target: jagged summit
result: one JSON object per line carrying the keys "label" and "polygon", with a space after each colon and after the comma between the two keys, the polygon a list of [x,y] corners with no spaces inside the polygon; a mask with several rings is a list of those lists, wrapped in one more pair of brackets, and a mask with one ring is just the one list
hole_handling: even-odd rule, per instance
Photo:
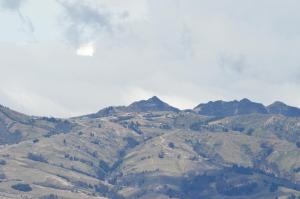
{"label": "jagged summit", "polygon": [[240,103],[251,103],[252,101],[246,98],[242,98],[244,99],[240,100]]}
{"label": "jagged summit", "polygon": [[300,110],[299,108],[290,106],[282,102],[278,101],[277,101],[272,104],[268,106],[267,107],[268,113],[273,114],[279,114],[284,115],[290,117],[300,117]]}
{"label": "jagged summit", "polygon": [[101,110],[94,114],[93,114],[87,116],[93,118],[101,117],[105,117],[110,116],[116,114],[120,112],[139,112],[158,111],[166,111],[177,112],[180,110],[174,107],[173,107],[159,99],[157,96],[153,96],[147,100],[142,100],[134,102],[128,106],[113,106],[107,107]]}
{"label": "jagged summit", "polygon": [[154,102],[163,102],[156,96],[154,96],[150,98],[146,101],[151,102],[151,101]]}
{"label": "jagged summit", "polygon": [[198,113],[198,114],[211,116],[222,117],[245,114],[258,113],[266,114],[268,112],[267,111],[263,104],[258,103],[250,101],[250,100],[245,98],[239,101],[236,100],[227,102],[219,100],[220,101],[211,101],[205,104],[201,104],[194,108],[194,111]]}
{"label": "jagged summit", "polygon": [[93,118],[103,117],[107,117],[115,114],[121,111],[125,110],[126,107],[124,106],[111,106],[104,108],[99,111],[96,113],[88,115],[88,117]]}
{"label": "jagged summit", "polygon": [[153,96],[147,100],[143,100],[135,102],[131,104],[127,107],[127,111],[134,112],[139,112],[156,111],[172,111],[176,112],[180,110],[174,107],[173,107],[159,99],[157,96]]}
{"label": "jagged summit", "polygon": [[[207,103],[202,103],[200,104],[190,111],[197,113],[201,115],[219,117],[225,117],[230,116],[251,114],[255,113],[262,114],[280,114],[289,117],[300,117],[300,109],[298,108],[287,105],[282,102],[277,101],[267,107],[260,103],[254,102],[246,98],[244,98],[240,100],[224,101],[220,100],[214,101],[210,101]],[[111,116],[123,112],[138,112],[165,111],[177,112],[181,111],[179,109],[172,106],[163,101],[159,98],[156,95],[146,100],[142,100],[134,102],[128,106],[110,106],[99,111],[97,113],[88,115],[88,117],[94,118]]]}

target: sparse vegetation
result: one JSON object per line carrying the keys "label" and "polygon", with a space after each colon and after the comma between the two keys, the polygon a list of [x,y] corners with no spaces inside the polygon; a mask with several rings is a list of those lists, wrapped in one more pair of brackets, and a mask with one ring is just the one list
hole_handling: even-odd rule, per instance
{"label": "sparse vegetation", "polygon": [[37,138],[33,140],[33,143],[38,143],[39,142],[39,138],[38,140]]}
{"label": "sparse vegetation", "polygon": [[94,139],[96,140],[92,140],[91,143],[98,145],[100,145],[101,141],[98,139]]}
{"label": "sparse vegetation", "polygon": [[60,197],[54,194],[50,194],[50,195],[43,196],[38,199],[62,199]]}
{"label": "sparse vegetation", "polygon": [[175,144],[173,142],[169,142],[168,145],[169,148],[174,149],[175,148]]}
{"label": "sparse vegetation", "polygon": [[[299,118],[289,118],[277,115],[255,114],[236,115],[232,117],[209,117],[197,114],[191,110],[179,112],[117,112],[123,108],[117,109],[113,108],[114,112],[109,112],[109,118],[83,117],[67,119],[67,120],[51,118],[46,119],[36,118],[30,122],[19,123],[10,119],[3,119],[0,113],[0,126],[1,142],[9,145],[1,145],[0,156],[0,184],[1,194],[9,193],[17,198],[20,191],[27,192],[22,195],[41,199],[88,198],[104,197],[117,199],[134,198],[182,198],[186,199],[203,198],[233,198],[246,199],[286,197],[297,197],[300,190],[299,179],[300,164],[299,139],[300,133]],[[16,140],[9,140],[5,137],[17,129],[20,136],[20,144],[10,145]],[[11,131],[6,134],[4,129],[11,124]],[[71,125],[70,129],[65,132],[63,125]],[[24,157],[34,161],[25,160]],[[51,138],[44,138],[45,135]],[[6,121],[10,122],[2,125]]]}
{"label": "sparse vegetation", "polygon": [[47,159],[40,154],[28,153],[27,158],[31,160],[45,163],[48,163]]}
{"label": "sparse vegetation", "polygon": [[127,127],[135,132],[140,135],[143,134],[143,133],[140,128],[140,124],[137,122],[135,122],[131,121],[128,125]]}
{"label": "sparse vegetation", "polygon": [[0,173],[0,180],[2,180],[7,178],[5,174],[4,173]]}
{"label": "sparse vegetation", "polygon": [[165,153],[162,151],[160,151],[158,155],[159,158],[163,159],[165,157]]}
{"label": "sparse vegetation", "polygon": [[6,161],[1,159],[0,160],[0,165],[6,165]]}
{"label": "sparse vegetation", "polygon": [[135,139],[132,137],[127,137],[124,139],[127,143],[126,147],[129,148],[134,148],[135,146],[139,145],[139,142]]}
{"label": "sparse vegetation", "polygon": [[253,136],[253,132],[256,130],[253,128],[249,128],[247,131],[247,135],[251,136],[252,134]]}
{"label": "sparse vegetation", "polygon": [[19,183],[17,184],[11,186],[11,187],[16,190],[24,192],[28,192],[32,191],[32,189],[30,185],[28,184],[23,183]]}

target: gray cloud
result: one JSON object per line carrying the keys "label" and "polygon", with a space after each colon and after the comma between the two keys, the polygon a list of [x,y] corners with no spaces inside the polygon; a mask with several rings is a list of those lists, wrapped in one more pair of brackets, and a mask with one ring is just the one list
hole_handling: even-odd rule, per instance
{"label": "gray cloud", "polygon": [[2,8],[16,13],[18,16],[22,25],[22,27],[21,28],[24,33],[28,34],[31,40],[35,40],[35,38],[34,34],[35,30],[34,26],[30,18],[22,13],[21,8],[22,4],[23,4],[28,0],[0,0]]}
{"label": "gray cloud", "polygon": [[23,25],[22,27],[24,32],[32,33],[32,35],[35,31],[34,25],[33,24],[31,20],[28,16],[23,16],[23,15],[19,9],[17,12],[20,19]]}
{"label": "gray cloud", "polygon": [[238,74],[238,75],[242,75],[245,71],[248,66],[247,65],[245,56],[241,55],[236,56],[232,55],[224,54],[219,57],[219,63],[221,68],[226,72],[233,73],[231,72]]}
{"label": "gray cloud", "polygon": [[56,0],[64,9],[65,13],[62,25],[65,29],[65,34],[66,38],[70,43],[76,47],[83,43],[91,42],[97,38],[101,32],[111,32],[112,30],[111,17],[110,13],[106,12],[104,8],[100,8],[93,5],[88,4],[84,1],[77,1],[69,2],[71,1]]}
{"label": "gray cloud", "polygon": [[[296,106],[300,106],[299,81],[299,63],[300,39],[298,23],[300,16],[298,9],[300,2],[295,0],[280,1],[268,0],[263,1],[255,0],[238,1],[194,0],[187,1],[179,0],[128,0],[124,1],[116,0],[61,0],[46,11],[52,13],[54,9],[59,14],[65,13],[59,20],[61,24],[57,27],[44,25],[44,32],[58,32],[54,37],[46,38],[38,44],[22,46],[0,43],[0,69],[6,73],[0,80],[0,103],[31,114],[43,114],[61,116],[72,116],[96,111],[104,106],[128,104],[132,101],[157,95],[174,105],[183,108],[190,108],[201,102],[220,99],[228,100],[239,99],[246,97],[267,104],[277,99]],[[92,41],[97,50],[93,57],[85,57],[77,56],[73,49],[61,41],[67,39],[76,49],[79,45]],[[45,22],[41,11],[44,7],[40,0],[31,0],[28,6],[38,4],[40,7],[34,9],[30,16],[36,23],[37,35],[40,29],[37,25]],[[53,20],[58,17],[53,14]],[[62,37],[61,32],[66,33]]]}
{"label": "gray cloud", "polygon": [[2,8],[12,10],[12,11],[19,10],[21,6],[21,4],[25,1],[27,0],[2,0],[0,1],[1,3]]}

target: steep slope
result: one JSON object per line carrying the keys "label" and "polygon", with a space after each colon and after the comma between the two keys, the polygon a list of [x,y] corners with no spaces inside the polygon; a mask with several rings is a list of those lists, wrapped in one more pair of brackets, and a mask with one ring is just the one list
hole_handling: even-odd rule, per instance
{"label": "steep slope", "polygon": [[55,134],[64,133],[68,133],[74,125],[67,120],[63,119],[59,119],[43,117],[34,117],[25,115],[17,112],[5,107],[0,106],[0,144],[11,144],[20,142],[25,140],[37,138],[44,136],[50,136]]}
{"label": "steep slope", "polygon": [[[271,115],[247,115],[237,116],[216,120],[193,113],[159,112],[144,112],[118,113],[111,116],[99,118],[74,118],[70,122],[78,124],[67,134],[59,134],[49,137],[43,137],[37,142],[25,141],[15,145],[3,146],[0,151],[2,181],[0,188],[2,194],[9,194],[13,198],[17,198],[18,193],[36,198],[40,198],[52,194],[67,198],[95,198],[99,197],[116,198],[190,198],[274,198],[278,196],[286,196],[299,195],[300,185],[300,177],[299,173],[300,163],[300,151],[296,143],[283,139],[270,129],[276,122],[271,123]],[[243,131],[238,131],[232,123],[236,121],[248,128],[254,128],[253,134],[248,134]],[[296,129],[300,120],[282,117],[282,122]],[[33,190],[26,192],[16,190],[12,187],[19,184],[27,184]],[[268,125],[270,130],[265,137],[259,135],[261,128]]]}
{"label": "steep slope", "polygon": [[290,117],[300,117],[300,109],[295,107],[289,106],[281,102],[279,102],[277,101],[267,107],[268,113],[273,114],[279,114]]}
{"label": "steep slope", "polygon": [[201,115],[213,116],[218,117],[222,117],[245,114],[258,113],[266,114],[267,112],[266,108],[262,104],[253,102],[247,99],[244,99],[240,101],[232,101],[228,102],[222,101],[209,102],[205,104],[201,104],[194,108],[194,111]]}
{"label": "steep slope", "polygon": [[[17,198],[20,194],[33,198],[42,198],[48,195],[73,199],[90,198],[100,198],[104,197],[113,198],[123,198],[115,192],[112,184],[107,181],[110,174],[120,163],[123,154],[129,149],[136,138],[137,134],[117,124],[106,121],[94,120],[78,120],[74,122],[78,124],[69,134],[59,134],[48,137],[42,137],[37,141],[24,141],[16,145],[3,146],[0,151],[0,172],[2,175],[0,186],[0,192],[5,193],[9,193],[13,198]],[[17,190],[12,187],[19,184],[27,184],[32,190],[27,191]]]}
{"label": "steep slope", "polygon": [[[56,198],[71,199],[87,198],[138,199],[168,198],[187,199],[201,198],[214,199],[253,199],[296,198],[300,196],[300,118],[273,114],[258,113],[249,111],[249,107],[241,109],[238,113],[245,113],[221,118],[201,115],[195,112],[173,111],[169,107],[156,109],[161,100],[154,99],[137,102],[131,107],[113,107],[103,111],[101,117],[79,117],[61,121],[53,118],[40,118],[21,115],[6,117],[4,128],[10,130],[7,126],[12,120],[14,128],[23,130],[24,126],[17,126],[21,124],[27,127],[28,120],[32,120],[33,129],[40,128],[45,131],[40,133],[36,130],[23,137],[17,144],[0,145],[0,198],[27,198],[50,199]],[[66,132],[54,131],[58,123],[62,124],[66,122],[72,126]],[[246,100],[240,103],[250,103]]]}

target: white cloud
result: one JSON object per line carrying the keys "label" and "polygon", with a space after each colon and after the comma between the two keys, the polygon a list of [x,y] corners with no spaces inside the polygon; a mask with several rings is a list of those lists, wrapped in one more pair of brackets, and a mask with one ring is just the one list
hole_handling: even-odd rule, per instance
{"label": "white cloud", "polygon": [[[0,90],[13,82],[16,88],[27,93],[34,93],[51,102],[58,115],[65,115],[67,111],[71,110],[69,114],[94,112],[106,106],[128,104],[135,100],[145,99],[155,94],[171,104],[183,108],[190,108],[199,103],[217,99],[232,100],[246,97],[267,104],[277,100],[283,100],[288,103],[300,106],[296,91],[299,87],[300,45],[300,29],[297,25],[300,20],[300,15],[297,9],[300,3],[294,0],[280,1],[267,1],[249,0],[243,1],[231,0],[227,1],[199,0],[186,1],[180,0],[130,0],[126,1],[112,0],[60,0],[61,4],[52,5],[48,2],[50,12],[44,15],[35,5],[38,0],[30,0],[31,4],[26,4],[26,11],[35,26],[35,30],[40,30],[39,43],[22,46],[13,45],[12,42],[0,43],[0,68],[5,74],[0,79]],[[27,111],[41,114],[48,112],[48,108],[43,106]],[[58,19],[59,26],[49,25],[51,13],[55,13],[52,19]],[[16,24],[15,20],[8,21],[8,14],[5,20],[0,18],[1,24],[8,23]],[[3,28],[4,31],[0,33],[0,41],[5,41],[3,34],[7,28]],[[18,102],[11,103],[3,95],[6,103],[12,105]],[[77,55],[93,55],[92,59]],[[61,12],[59,18],[54,10]],[[45,16],[47,23],[42,22]]]}
{"label": "white cloud", "polygon": [[78,54],[76,55],[83,56],[88,56],[92,57],[93,56],[95,52],[95,48],[93,43],[87,43],[89,44],[84,44],[82,45],[78,48],[76,53]]}

